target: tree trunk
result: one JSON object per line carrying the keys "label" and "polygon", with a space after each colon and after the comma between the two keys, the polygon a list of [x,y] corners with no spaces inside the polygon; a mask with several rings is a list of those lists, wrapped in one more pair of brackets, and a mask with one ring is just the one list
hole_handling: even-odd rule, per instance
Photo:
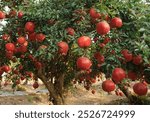
{"label": "tree trunk", "polygon": [[64,95],[64,80],[65,74],[63,73],[61,73],[57,79],[55,81],[54,85],[55,91],[57,95],[57,98],[61,100],[64,105],[65,103],[64,98],[63,93]]}
{"label": "tree trunk", "polygon": [[63,88],[64,82],[64,77],[65,75],[63,73],[59,75],[59,77],[55,79],[54,80],[54,84],[53,81],[48,81],[48,78],[45,77],[45,75],[43,75],[43,73],[39,70],[37,77],[41,79],[43,83],[49,92],[49,96],[50,96],[49,100],[55,105],[63,105],[64,103],[63,90],[64,86]]}
{"label": "tree trunk", "polygon": [[119,84],[118,86],[120,89],[128,99],[131,104],[138,105],[150,105],[150,97],[148,96],[137,96],[130,91],[128,90],[130,89],[125,88],[123,84]]}

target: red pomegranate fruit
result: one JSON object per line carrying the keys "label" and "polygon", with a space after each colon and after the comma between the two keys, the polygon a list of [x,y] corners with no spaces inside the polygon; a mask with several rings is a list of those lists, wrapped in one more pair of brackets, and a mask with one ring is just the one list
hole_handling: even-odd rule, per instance
{"label": "red pomegranate fruit", "polygon": [[111,80],[105,80],[102,84],[102,89],[106,92],[110,92],[115,90],[115,85],[113,81]]}
{"label": "red pomegranate fruit", "polygon": [[77,63],[77,68],[81,69],[82,70],[89,70],[92,65],[92,63],[89,58],[85,57],[79,57],[77,60],[76,65]]}
{"label": "red pomegranate fruit", "polygon": [[121,68],[115,68],[112,73],[112,77],[113,81],[117,84],[123,80],[126,76],[126,75],[125,71]]}
{"label": "red pomegranate fruit", "polygon": [[96,11],[94,8],[91,8],[89,13],[90,13],[91,18],[96,18],[94,19],[99,18],[101,17],[101,14],[97,12]]}
{"label": "red pomegranate fruit", "polygon": [[23,16],[25,14],[21,11],[19,11],[18,13],[18,17],[20,20]]}
{"label": "red pomegranate fruit", "polygon": [[143,83],[141,82],[134,84],[133,89],[133,90],[137,95],[142,96],[147,94],[148,90],[147,86]]}
{"label": "red pomegranate fruit", "polygon": [[36,39],[36,33],[34,32],[32,33],[30,33],[29,36],[29,40],[31,41],[35,41]]}
{"label": "red pomegranate fruit", "polygon": [[133,62],[132,60],[133,64],[138,65],[140,65],[143,61],[142,56],[140,55],[135,56],[133,58]]}
{"label": "red pomegranate fruit", "polygon": [[12,43],[8,43],[4,45],[6,46],[5,47],[7,51],[9,51],[13,52],[15,49],[15,45]]}
{"label": "red pomegranate fruit", "polygon": [[46,36],[42,33],[38,33],[38,35],[37,33],[35,37],[37,42],[43,42],[45,40]]}
{"label": "red pomegranate fruit", "polygon": [[122,27],[123,23],[122,24],[122,19],[121,19],[118,17],[114,17],[113,19],[112,17],[110,24],[112,28],[118,28]]}
{"label": "red pomegranate fruit", "polygon": [[90,46],[91,45],[91,41],[90,37],[86,36],[82,36],[78,38],[77,42],[79,47],[82,48],[86,48]]}
{"label": "red pomegranate fruit", "polygon": [[39,85],[38,82],[34,82],[33,84],[33,88],[36,89],[40,86]]}
{"label": "red pomegranate fruit", "polygon": [[36,25],[32,22],[27,22],[25,25],[25,30],[29,32],[34,32],[35,26]]}
{"label": "red pomegranate fruit", "polygon": [[0,11],[0,19],[5,19],[5,15],[6,16],[4,12]]}
{"label": "red pomegranate fruit", "polygon": [[133,57],[132,52],[131,54],[128,50],[124,50],[122,51],[123,57],[124,57],[126,62],[128,62],[132,61]]}
{"label": "red pomegranate fruit", "polygon": [[4,65],[2,68],[3,71],[7,73],[12,69],[7,65]]}
{"label": "red pomegranate fruit", "polygon": [[102,36],[108,34],[110,30],[110,26],[109,25],[106,21],[101,21],[103,22],[99,22],[96,26],[96,29],[97,33],[101,35]]}
{"label": "red pomegranate fruit", "polygon": [[17,42],[20,44],[24,44],[26,41],[25,37],[20,36],[19,38],[18,36]]}
{"label": "red pomegranate fruit", "polygon": [[75,32],[75,30],[73,28],[69,27],[66,29],[68,35],[74,36]]}
{"label": "red pomegranate fruit", "polygon": [[69,47],[67,43],[63,41],[59,42],[57,43],[59,44],[57,44],[59,48],[59,53],[63,55],[67,55],[67,53],[69,49]]}

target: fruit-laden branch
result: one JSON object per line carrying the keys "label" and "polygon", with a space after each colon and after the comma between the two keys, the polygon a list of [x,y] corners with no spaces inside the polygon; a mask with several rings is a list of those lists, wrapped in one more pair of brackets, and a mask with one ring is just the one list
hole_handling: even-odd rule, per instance
{"label": "fruit-laden branch", "polygon": [[133,104],[137,105],[135,104],[140,105],[149,105],[150,103],[150,97],[142,96],[137,96],[130,91],[129,88],[125,87],[125,84],[124,86],[122,82],[121,84],[118,84],[118,86],[120,89],[128,99],[132,105]]}

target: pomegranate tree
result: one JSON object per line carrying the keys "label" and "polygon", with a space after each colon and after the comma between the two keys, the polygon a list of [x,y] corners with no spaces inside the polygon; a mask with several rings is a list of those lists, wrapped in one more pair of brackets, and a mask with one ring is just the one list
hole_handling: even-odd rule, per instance
{"label": "pomegranate tree", "polygon": [[[21,83],[23,80],[34,79],[33,88],[38,88],[40,84],[36,80],[40,79],[43,83],[49,92],[50,100],[53,104],[64,104],[64,89],[67,89],[68,84],[77,83],[83,84],[84,88],[94,94],[97,92],[92,87],[100,73],[104,73],[107,80],[102,83],[103,91],[110,92],[115,90],[116,94],[121,96],[125,95],[132,104],[143,104],[143,101],[149,102],[148,91],[148,86],[143,85],[143,81],[149,84],[150,82],[150,63],[149,65],[150,58],[149,37],[148,37],[150,29],[148,25],[150,19],[148,14],[150,10],[149,4],[145,4],[141,1],[133,2],[131,7],[127,0],[116,4],[117,0],[110,1],[88,0],[80,1],[82,0],[63,0],[65,1],[59,0],[56,1],[52,0],[45,0],[35,3],[35,0],[25,1],[21,0],[17,1],[6,1],[2,0],[0,7],[0,22],[4,20],[6,21],[6,25],[2,26],[2,30],[0,32],[0,75],[7,72],[6,76],[14,87]],[[137,82],[139,82],[132,87],[132,82]],[[9,11],[5,10],[6,5],[9,9]],[[142,96],[146,96],[144,101]]]}

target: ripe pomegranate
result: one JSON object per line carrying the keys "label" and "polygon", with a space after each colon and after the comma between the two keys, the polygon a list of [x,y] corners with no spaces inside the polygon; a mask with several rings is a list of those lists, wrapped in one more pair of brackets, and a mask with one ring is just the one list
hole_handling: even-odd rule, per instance
{"label": "ripe pomegranate", "polygon": [[36,39],[36,33],[34,32],[32,33],[30,33],[29,36],[29,40],[31,41],[35,41]]}
{"label": "ripe pomegranate", "polygon": [[106,21],[101,21],[103,22],[99,22],[96,26],[96,29],[97,33],[103,36],[104,35],[108,34],[110,30],[110,26],[109,25]]}
{"label": "ripe pomegranate", "polygon": [[38,33],[37,35],[36,33],[36,41],[41,42],[43,42],[45,40],[46,36],[42,33]]}
{"label": "ripe pomegranate", "polygon": [[38,82],[34,82],[33,85],[34,90],[35,89],[39,87],[39,86]]}
{"label": "ripe pomegranate", "polygon": [[90,69],[91,65],[92,67],[92,62],[86,57],[79,57],[77,60],[76,65],[77,63],[77,68],[78,68],[82,70],[86,70]]}
{"label": "ripe pomegranate", "polygon": [[105,80],[102,84],[102,89],[106,92],[110,92],[115,90],[115,85],[113,81],[111,80]]}
{"label": "ripe pomegranate", "polygon": [[20,36],[19,38],[18,36],[17,42],[20,44],[24,44],[26,41],[25,37]]}
{"label": "ripe pomegranate", "polygon": [[134,81],[135,80],[137,79],[137,76],[135,72],[131,71],[129,71],[128,74],[128,78]]}
{"label": "ripe pomegranate", "polygon": [[2,38],[4,41],[8,41],[10,38],[11,37],[7,34],[3,34],[2,37]]}
{"label": "ripe pomegranate", "polygon": [[110,24],[112,28],[118,28],[122,27],[123,24],[121,19],[117,17],[113,17],[115,18],[112,18]]}
{"label": "ripe pomegranate", "polygon": [[78,38],[77,42],[79,47],[82,48],[86,48],[90,46],[91,45],[91,41],[90,37],[86,36],[82,36]]}
{"label": "ripe pomegranate", "polygon": [[76,31],[72,28],[70,27],[69,26],[66,30],[68,34],[69,35],[74,36],[75,32]]}
{"label": "ripe pomegranate", "polygon": [[137,83],[135,83],[133,87],[133,90],[137,95],[142,96],[147,94],[148,90],[147,86],[141,82]]}
{"label": "ripe pomegranate", "polygon": [[105,62],[105,57],[102,55],[100,55],[97,59],[98,63],[101,64]]}
{"label": "ripe pomegranate", "polygon": [[91,8],[89,13],[90,13],[91,18],[96,18],[94,19],[99,18],[101,17],[101,14],[97,12],[96,11],[94,8]]}
{"label": "ripe pomegranate", "polygon": [[2,68],[3,71],[7,73],[12,69],[8,66],[6,65],[5,64]]}
{"label": "ripe pomegranate", "polygon": [[5,19],[5,13],[1,11],[0,12],[0,19]]}
{"label": "ripe pomegranate", "polygon": [[25,14],[21,11],[19,11],[18,13],[18,17],[20,20],[23,16]]}
{"label": "ripe pomegranate", "polygon": [[69,47],[67,43],[63,41],[59,42],[57,43],[59,44],[57,44],[59,48],[59,53],[63,55],[67,55],[67,53],[69,49]]}
{"label": "ripe pomegranate", "polygon": [[8,43],[4,45],[6,46],[5,47],[7,51],[12,51],[12,53],[15,49],[15,45],[12,43]]}
{"label": "ripe pomegranate", "polygon": [[112,78],[113,80],[116,84],[122,81],[126,76],[126,75],[125,71],[121,68],[115,68],[112,73]]}
{"label": "ripe pomegranate", "polygon": [[125,49],[121,50],[122,55],[126,55],[125,54],[130,52],[128,51],[130,50]]}
{"label": "ripe pomegranate", "polygon": [[143,61],[142,56],[140,55],[136,55],[138,56],[134,56],[133,59],[133,64],[138,65],[140,65]]}
{"label": "ripe pomegranate", "polygon": [[33,31],[34,33],[35,26],[36,25],[32,22],[27,22],[25,25],[25,30],[32,33]]}
{"label": "ripe pomegranate", "polygon": [[133,57],[131,53],[130,54],[128,50],[125,51],[124,49],[123,55],[125,59],[126,62],[128,62],[132,61]]}

